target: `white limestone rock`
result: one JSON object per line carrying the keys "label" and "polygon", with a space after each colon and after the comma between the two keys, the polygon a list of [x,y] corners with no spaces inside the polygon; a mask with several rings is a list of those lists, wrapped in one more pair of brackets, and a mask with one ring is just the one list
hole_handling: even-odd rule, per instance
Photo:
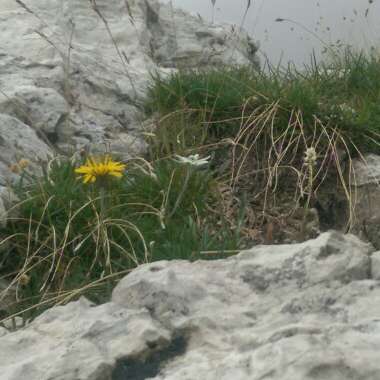
{"label": "white limestone rock", "polygon": [[121,281],[114,291],[111,302],[100,306],[94,306],[83,300],[49,310],[23,329],[0,338],[0,380],[31,379],[132,380],[143,379],[166,380],[263,380],[345,380],[349,379],[374,380],[380,379],[380,364],[377,359],[380,346],[380,324],[379,320],[380,282],[371,278],[370,267],[371,246],[360,241],[354,236],[329,232],[314,240],[294,245],[260,246],[225,260],[188,262],[184,261],[158,262],[141,266]]}
{"label": "white limestone rock", "polygon": [[[41,174],[41,165],[47,161],[54,154],[49,146],[39,138],[36,132],[29,126],[18,119],[9,115],[0,113],[0,226],[5,227],[9,214],[15,211],[10,210],[17,200],[17,197],[9,187],[12,182],[18,179],[21,173],[17,165],[20,160],[27,160],[29,164],[27,169],[29,173],[37,174]],[[6,246],[4,243],[0,248],[0,251],[4,250]]]}
{"label": "white limestone rock", "polygon": [[378,249],[380,249],[380,156],[372,154],[368,154],[361,159],[356,159],[352,162],[355,175],[353,183],[355,192],[355,196],[353,200],[355,213],[355,222],[352,231],[362,238],[368,240]]}
{"label": "white limestone rock", "polygon": [[[17,174],[17,173],[12,172],[11,167],[21,159],[25,159],[30,161],[30,168],[34,168],[37,170],[40,163],[45,162],[52,154],[52,152],[48,145],[46,144],[38,137],[36,132],[29,126],[23,123],[19,120],[11,116],[0,113],[0,186],[7,186]],[[2,195],[7,195],[3,191]]]}
{"label": "white limestone rock", "polygon": [[378,252],[374,252],[371,256],[371,274],[372,278],[376,280],[380,280],[380,251],[376,251]]}
{"label": "white limestone rock", "polygon": [[7,329],[6,329],[2,327],[0,327],[0,337],[1,337],[7,334],[8,333]]}
{"label": "white limestone rock", "polygon": [[[124,356],[134,357],[150,351],[149,345],[160,348],[169,342],[171,336],[170,332],[155,322],[146,310],[128,310],[112,303],[93,307],[85,298],[64,307],[58,307],[51,309],[35,320],[31,326],[17,332],[8,334],[1,338],[0,345],[2,354],[0,358],[0,379],[20,379],[24,378],[33,379],[100,379],[104,380],[110,378],[116,358]],[[20,343],[23,347],[20,352]]]}
{"label": "white limestone rock", "polygon": [[59,133],[58,129],[64,122],[67,116],[68,106],[64,98],[55,90],[51,88],[44,88],[32,86],[19,86],[14,89],[4,90],[7,94],[7,98],[3,97],[4,101],[0,105],[0,112],[14,116],[38,131],[41,131],[49,136],[54,135]]}
{"label": "white limestone rock", "polygon": [[362,186],[374,184],[380,184],[380,156],[373,154],[369,154],[360,159],[354,160],[355,184],[357,186]]}
{"label": "white limestone rock", "polygon": [[120,146],[119,133],[127,134],[140,130],[141,102],[151,78],[150,73],[168,73],[180,66],[201,66],[232,63],[257,65],[256,47],[247,34],[225,25],[212,25],[187,13],[155,0],[84,0],[25,0],[18,2],[11,0],[2,0],[0,11],[0,111],[12,115],[34,128],[43,130],[62,151],[67,152],[87,146],[95,148],[102,144],[118,144],[123,157],[145,152],[146,147],[141,136],[136,132],[130,137],[141,140],[132,146],[127,144]]}

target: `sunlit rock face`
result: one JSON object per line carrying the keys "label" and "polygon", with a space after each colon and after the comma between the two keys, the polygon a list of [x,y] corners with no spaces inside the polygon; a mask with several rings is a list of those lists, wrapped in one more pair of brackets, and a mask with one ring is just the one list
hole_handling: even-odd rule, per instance
{"label": "sunlit rock face", "polygon": [[64,380],[142,380],[146,379],[163,380],[263,380],[345,380],[350,379],[371,380],[380,379],[380,364],[377,359],[380,346],[380,330],[379,317],[380,289],[379,274],[371,269],[373,260],[378,260],[371,247],[353,236],[329,232],[302,244],[269,246],[260,246],[225,260],[188,262],[184,261],[158,262],[141,266],[123,279],[115,289],[110,303],[94,306],[84,299],[66,305],[50,309],[24,328],[15,332],[0,331],[0,380],[28,379],[33,380],[59,379]]}

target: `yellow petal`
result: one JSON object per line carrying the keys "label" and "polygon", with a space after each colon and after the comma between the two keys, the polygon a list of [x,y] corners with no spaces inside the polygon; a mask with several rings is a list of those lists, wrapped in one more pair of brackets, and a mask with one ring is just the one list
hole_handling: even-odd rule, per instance
{"label": "yellow petal", "polygon": [[88,174],[84,176],[83,179],[83,183],[88,184],[86,183],[91,183],[95,182],[96,178],[96,177],[90,174]]}
{"label": "yellow petal", "polygon": [[124,171],[127,166],[121,162],[113,161],[111,155],[107,154],[102,157],[89,156],[86,161],[86,164],[79,167],[75,169],[75,173],[83,175],[82,179],[84,183],[91,183],[95,182],[98,177],[112,176],[118,178],[122,177]]}
{"label": "yellow petal", "polygon": [[75,173],[80,174],[87,174],[92,172],[92,169],[86,166],[82,166],[80,167],[76,169],[75,168]]}
{"label": "yellow petal", "polygon": [[110,174],[109,175],[120,178],[121,176],[122,178],[122,173],[121,173],[117,171],[112,171],[108,173]]}

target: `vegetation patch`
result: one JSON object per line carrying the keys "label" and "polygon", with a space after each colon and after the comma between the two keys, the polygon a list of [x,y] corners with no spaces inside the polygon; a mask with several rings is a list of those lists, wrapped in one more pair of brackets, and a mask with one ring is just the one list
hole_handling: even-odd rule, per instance
{"label": "vegetation patch", "polygon": [[16,190],[20,201],[2,232],[4,237],[2,243],[6,252],[3,256],[3,277],[10,282],[10,286],[17,294],[14,305],[9,306],[9,313],[13,314],[29,310],[24,316],[33,316],[52,304],[64,303],[84,293],[97,303],[107,299],[116,281],[138,265],[158,260],[208,258],[207,252],[215,252],[215,257],[222,257],[239,248],[239,234],[230,228],[220,210],[216,184],[207,160],[176,157],[149,162],[143,159],[136,159],[124,165],[106,156],[81,160],[58,158],[51,162],[42,177],[31,177],[26,168]]}
{"label": "vegetation patch", "polygon": [[252,242],[273,242],[301,240],[312,236],[317,230],[338,227],[348,231],[354,220],[355,174],[351,165],[353,157],[362,157],[364,153],[379,153],[379,126],[380,62],[377,54],[367,55],[347,49],[341,53],[334,51],[326,62],[318,63],[313,58],[310,65],[300,70],[291,65],[285,68],[266,65],[260,70],[255,70],[250,67],[235,67],[217,68],[211,71],[194,70],[177,72],[166,78],[155,77],[149,93],[147,108],[155,117],[155,127],[147,133],[153,157],[159,158],[179,153],[198,152],[213,157],[213,166],[218,175],[218,182],[224,196],[226,215],[234,215],[234,208],[241,206],[241,200],[245,198],[245,233],[252,238]]}
{"label": "vegetation patch", "polygon": [[104,156],[56,157],[42,168],[43,176],[33,176],[25,160],[17,164],[12,169],[21,173],[19,182],[12,187],[20,200],[9,213],[7,226],[2,228],[0,275],[9,285],[2,294],[14,293],[13,300],[2,313],[0,320],[18,316],[32,318],[51,305],[65,303],[84,294],[96,303],[108,298],[113,286],[120,278],[139,265],[158,260],[183,259],[191,260],[220,258],[256,244],[302,241],[314,236],[324,229],[334,227],[349,230],[354,218],[355,178],[351,163],[353,158],[368,152],[379,153],[380,113],[380,62],[378,57],[346,51],[342,56],[333,56],[328,63],[312,64],[301,71],[291,67],[283,69],[266,66],[261,70],[244,67],[228,67],[204,71],[200,70],[180,71],[167,77],[154,76],[144,108],[153,123],[143,132],[150,147],[149,155],[122,162],[110,153]]}

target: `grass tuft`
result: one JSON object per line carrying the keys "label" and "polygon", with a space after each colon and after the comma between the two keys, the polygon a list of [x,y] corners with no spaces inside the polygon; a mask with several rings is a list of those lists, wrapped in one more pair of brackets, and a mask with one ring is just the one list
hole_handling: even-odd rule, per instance
{"label": "grass tuft", "polygon": [[206,167],[198,168],[170,158],[149,163],[141,159],[129,162],[126,171],[121,179],[111,179],[100,186],[93,184],[83,184],[73,172],[80,163],[75,160],[59,159],[53,160],[41,178],[23,178],[17,189],[20,202],[17,207],[17,215],[9,219],[6,230],[2,231],[7,244],[7,256],[3,263],[2,278],[8,280],[12,288],[17,289],[17,298],[4,317],[26,310],[31,310],[24,314],[25,319],[34,316],[52,304],[69,300],[83,294],[96,302],[102,302],[108,297],[115,282],[125,273],[141,264],[159,260],[201,258],[201,251],[214,251],[224,256],[224,251],[237,250],[239,246],[239,235],[230,229],[218,212],[210,213],[209,208],[218,209],[218,195],[212,172]]}

